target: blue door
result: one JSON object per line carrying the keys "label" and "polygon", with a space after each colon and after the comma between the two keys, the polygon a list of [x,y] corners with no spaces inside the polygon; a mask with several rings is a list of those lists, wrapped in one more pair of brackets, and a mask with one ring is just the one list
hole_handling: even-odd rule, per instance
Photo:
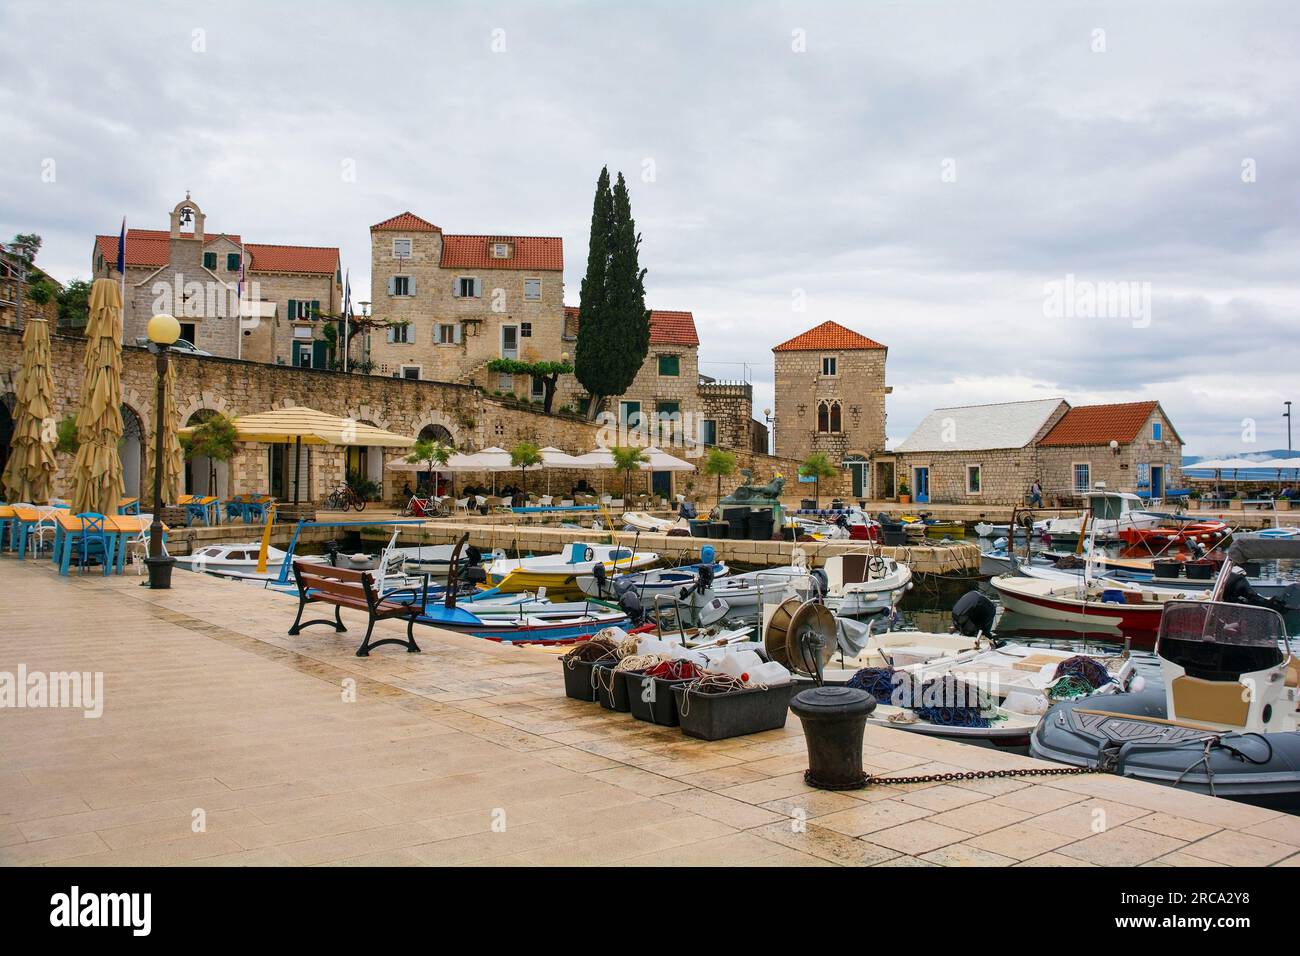
{"label": "blue door", "polygon": [[1154,499],[1163,497],[1165,492],[1163,470],[1163,466],[1152,465],[1150,469],[1151,493],[1151,497]]}
{"label": "blue door", "polygon": [[914,470],[914,493],[913,500],[918,503],[928,503],[929,499],[929,490],[928,486],[929,472],[928,467],[916,467]]}

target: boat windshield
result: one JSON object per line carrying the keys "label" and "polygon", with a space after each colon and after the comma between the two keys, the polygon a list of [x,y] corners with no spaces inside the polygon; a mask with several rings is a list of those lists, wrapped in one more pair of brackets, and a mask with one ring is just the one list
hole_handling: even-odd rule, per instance
{"label": "boat windshield", "polygon": [[1289,651],[1289,644],[1285,623],[1280,615],[1270,609],[1247,605],[1216,602],[1168,602],[1163,609],[1156,651],[1161,658],[1183,667],[1190,676],[1211,680],[1236,680],[1241,674],[1261,671],[1280,665]]}
{"label": "boat windshield", "polygon": [[1091,515],[1093,519],[1102,519],[1115,520],[1120,518],[1125,509],[1123,499],[1116,495],[1095,495],[1091,501]]}

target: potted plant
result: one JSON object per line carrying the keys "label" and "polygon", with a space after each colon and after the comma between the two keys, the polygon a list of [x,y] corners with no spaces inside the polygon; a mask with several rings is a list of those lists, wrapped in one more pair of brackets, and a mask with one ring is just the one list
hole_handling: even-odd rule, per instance
{"label": "potted plant", "polygon": [[907,504],[911,502],[910,491],[910,486],[904,481],[898,484],[897,489],[897,499],[900,504]]}
{"label": "potted plant", "polygon": [[705,476],[715,476],[717,480],[717,501],[720,502],[722,497],[722,479],[733,474],[736,466],[736,457],[734,453],[713,446],[708,452],[707,456],[700,469],[701,474]]}
{"label": "potted plant", "polygon": [[623,473],[623,498],[626,503],[630,496],[630,480],[632,472],[639,471],[642,463],[649,461],[642,448],[615,446],[610,448],[614,464],[614,470]]}
{"label": "potted plant", "polygon": [[536,444],[526,441],[521,441],[510,450],[511,464],[520,468],[521,476],[520,488],[526,493],[526,468],[541,464],[542,460],[541,450]]}

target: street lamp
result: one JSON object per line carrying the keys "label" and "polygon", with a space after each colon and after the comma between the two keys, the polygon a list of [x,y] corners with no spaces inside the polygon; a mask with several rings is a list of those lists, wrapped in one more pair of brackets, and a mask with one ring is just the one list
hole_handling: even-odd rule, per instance
{"label": "street lamp", "polygon": [[765,408],[763,411],[765,422],[768,427],[770,443],[768,450],[775,455],[775,435],[773,426],[775,419],[770,408]]}
{"label": "street lamp", "polygon": [[1292,450],[1291,421],[1291,411],[1292,401],[1284,401],[1286,410],[1282,416],[1287,419],[1288,453],[1290,454]]}
{"label": "street lamp", "polygon": [[162,492],[165,379],[168,367],[168,350],[180,337],[180,326],[176,318],[167,314],[158,314],[149,319],[147,330],[151,350],[156,353],[157,382],[156,387],[155,443],[153,489],[153,515],[149,530],[148,555],[146,560],[149,576],[149,587],[153,589],[170,589],[173,559],[163,554]]}

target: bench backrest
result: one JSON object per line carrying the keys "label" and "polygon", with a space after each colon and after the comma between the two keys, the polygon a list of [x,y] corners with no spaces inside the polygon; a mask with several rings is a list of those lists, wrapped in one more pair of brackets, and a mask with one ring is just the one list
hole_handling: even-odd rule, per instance
{"label": "bench backrest", "polygon": [[326,564],[312,563],[294,559],[292,565],[299,594],[304,597],[309,589],[323,594],[349,598],[353,600],[362,595],[372,609],[379,601],[372,571],[334,567]]}

